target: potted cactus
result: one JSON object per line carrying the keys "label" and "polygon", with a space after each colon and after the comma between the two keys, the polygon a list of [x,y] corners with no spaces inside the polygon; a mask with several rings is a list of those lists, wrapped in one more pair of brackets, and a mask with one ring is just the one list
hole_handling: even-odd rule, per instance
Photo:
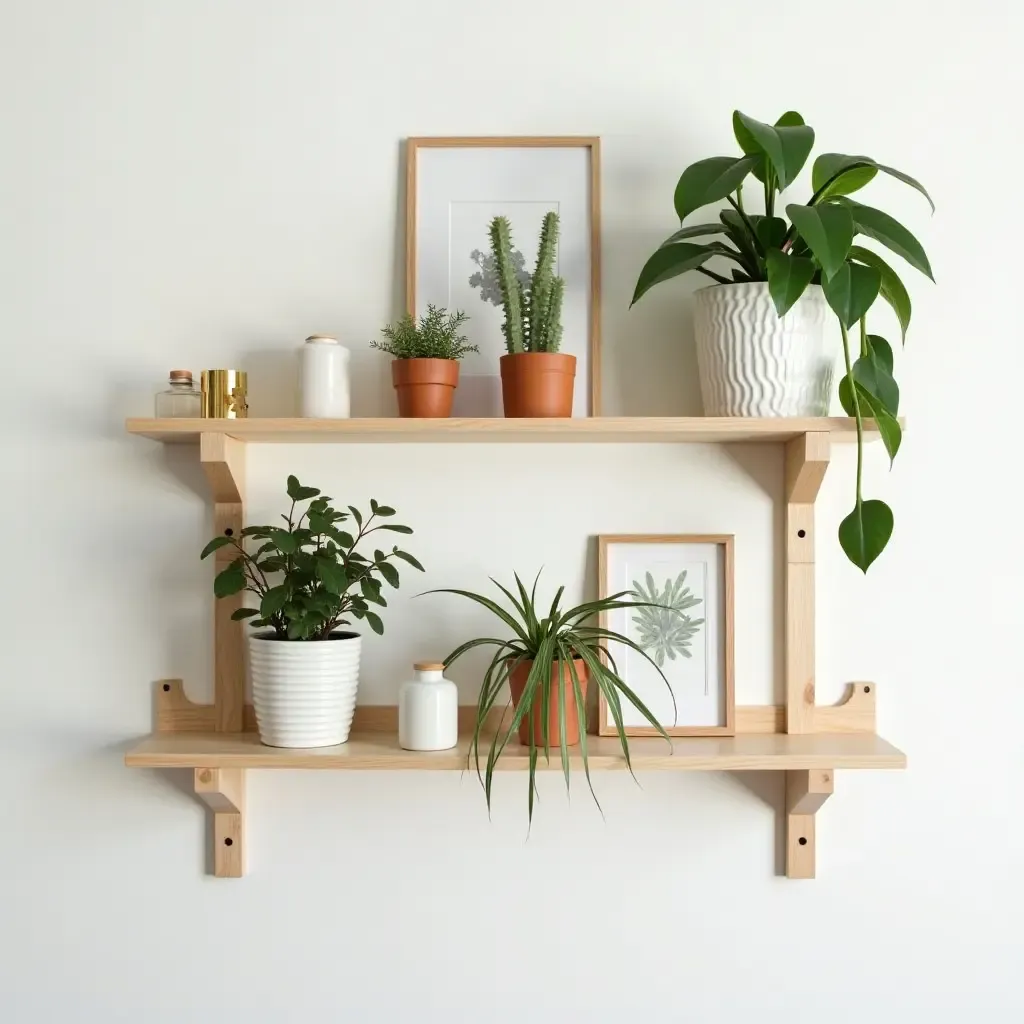
{"label": "potted cactus", "polygon": [[400,416],[415,418],[445,418],[450,416],[455,392],[459,379],[459,362],[467,353],[479,351],[478,346],[469,344],[466,336],[459,333],[469,316],[461,309],[452,313],[431,304],[418,322],[409,312],[396,323],[382,329],[384,341],[371,341],[370,346],[395,356],[392,363],[392,379],[397,394]]}
{"label": "potted cactus", "polygon": [[506,217],[496,216],[490,226],[491,247],[498,275],[505,317],[502,329],[508,353],[499,359],[505,417],[570,417],[572,413],[576,357],[559,352],[562,335],[561,312],[565,288],[565,280],[554,273],[559,224],[558,214],[552,211],[545,215],[541,231],[536,268],[531,278],[525,283],[517,273],[514,262],[510,223]]}

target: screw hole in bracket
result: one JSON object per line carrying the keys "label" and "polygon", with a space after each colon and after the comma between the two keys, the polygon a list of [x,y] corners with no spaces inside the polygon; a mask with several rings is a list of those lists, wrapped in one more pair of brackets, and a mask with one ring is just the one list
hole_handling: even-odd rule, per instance
{"label": "screw hole in bracket", "polygon": [[798,841],[799,845],[803,846],[807,845],[807,838],[802,836],[798,838]]}
{"label": "screw hole in bracket", "polygon": [[228,837],[224,839],[224,845],[229,847],[233,845],[233,839],[229,837]]}
{"label": "screw hole in bracket", "polygon": [[865,686],[864,689],[864,693],[866,693],[866,694],[871,692],[871,687],[869,686]]}
{"label": "screw hole in bracket", "polygon": [[225,536],[229,537],[233,537],[233,528],[229,527],[224,530]]}
{"label": "screw hole in bracket", "polygon": [[802,539],[806,536],[806,530],[802,529],[801,529],[797,531],[797,536]]}
{"label": "screw hole in bracket", "polygon": [[171,688],[170,684],[164,683],[162,686],[162,690],[165,692],[170,692]]}

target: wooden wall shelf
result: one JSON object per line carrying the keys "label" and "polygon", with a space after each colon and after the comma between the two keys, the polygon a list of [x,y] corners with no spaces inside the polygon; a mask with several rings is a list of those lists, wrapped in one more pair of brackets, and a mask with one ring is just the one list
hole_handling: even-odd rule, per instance
{"label": "wooden wall shelf", "polygon": [[[395,419],[310,420],[306,419],[184,420],[128,419],[127,432],[161,442],[196,445],[212,494],[215,532],[239,532],[244,522],[245,447],[249,443],[577,442],[606,443],[783,443],[784,447],[785,705],[736,708],[736,737],[676,738],[671,746],[657,739],[637,738],[630,742],[634,771],[776,771],[785,773],[786,875],[791,878],[815,877],[816,814],[833,792],[835,770],[905,768],[906,755],[875,734],[875,684],[851,683],[842,702],[830,707],[815,703],[814,503],[830,461],[831,444],[855,439],[854,421],[844,418],[788,419],[672,418],[667,417],[534,420],[476,419],[421,420]],[[240,603],[240,595],[214,604],[214,704],[205,707],[188,701],[178,680],[163,680],[157,687],[156,732],[127,751],[126,765],[145,768],[193,768],[195,796],[213,812],[214,874],[237,878],[245,872],[245,773],[251,769],[403,770],[460,770],[466,767],[468,744],[466,733],[474,709],[460,709],[462,737],[455,750],[424,754],[398,748],[394,707],[359,707],[348,744],[316,750],[286,750],[262,746],[254,732],[252,710],[244,701],[243,625],[229,618]],[[624,771],[626,765],[614,738],[589,738],[590,768]],[[526,769],[528,752],[510,746],[498,766],[502,770]],[[557,753],[546,767],[561,770]],[[224,548],[214,558],[220,563],[231,554]]]}
{"label": "wooden wall shelf", "polygon": [[854,420],[842,417],[812,418],[638,417],[600,417],[567,419],[420,419],[382,418],[323,420],[297,418],[203,419],[127,419],[127,432],[166,443],[197,443],[202,435],[222,435],[250,443],[532,443],[776,443],[790,440],[810,432],[822,432],[838,443],[856,440]]}

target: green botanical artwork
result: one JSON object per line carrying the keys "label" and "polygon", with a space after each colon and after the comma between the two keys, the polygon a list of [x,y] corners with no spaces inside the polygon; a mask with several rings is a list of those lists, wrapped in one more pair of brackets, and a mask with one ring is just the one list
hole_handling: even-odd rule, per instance
{"label": "green botanical artwork", "polygon": [[651,654],[660,669],[667,659],[673,662],[677,656],[691,658],[690,643],[704,623],[704,618],[693,619],[684,612],[702,603],[703,599],[695,597],[686,584],[687,571],[683,570],[674,581],[667,578],[663,589],[659,589],[651,573],[646,572],[646,585],[634,579],[631,597],[663,607],[644,607],[636,609],[632,620],[639,633],[637,642],[642,649]]}

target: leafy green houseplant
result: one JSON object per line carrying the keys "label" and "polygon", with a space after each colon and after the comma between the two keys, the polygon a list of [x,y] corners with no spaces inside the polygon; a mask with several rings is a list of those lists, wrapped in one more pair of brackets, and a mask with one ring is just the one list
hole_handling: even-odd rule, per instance
{"label": "leafy green houseplant", "polygon": [[439,418],[449,417],[459,377],[459,361],[468,354],[480,352],[478,346],[470,343],[462,330],[469,317],[462,309],[451,313],[430,303],[426,313],[418,320],[409,312],[394,324],[389,324],[382,329],[383,341],[370,341],[370,346],[393,356],[392,377],[398,400],[400,415],[404,417]]}
{"label": "leafy green houseplant", "polygon": [[[398,589],[400,561],[423,571],[417,558],[396,546],[374,549],[372,558],[356,549],[372,535],[384,533],[412,534],[410,527],[392,522],[395,510],[372,499],[366,515],[352,505],[341,511],[316,488],[302,486],[294,475],[287,478],[287,493],[291,503],[282,526],[245,526],[239,536],[217,536],[204,547],[201,558],[230,547],[232,557],[214,578],[215,597],[226,598],[246,591],[258,598],[259,608],[238,608],[231,617],[267,631],[249,636],[254,706],[262,740],[270,745],[303,747],[331,745],[347,740],[358,686],[360,634],[340,628],[362,620],[376,633],[383,633],[383,621],[374,609],[387,607],[383,585]],[[309,502],[301,513],[296,506]]]}
{"label": "leafy green houseplant", "polygon": [[545,215],[541,229],[536,265],[532,276],[519,271],[512,239],[511,226],[507,218],[500,216],[493,218],[489,230],[492,254],[504,313],[502,329],[507,351],[500,361],[505,415],[509,417],[538,416],[571,416],[576,357],[560,353],[563,330],[561,316],[565,292],[565,280],[554,272],[559,230],[559,215],[552,210]]}
{"label": "leafy green houseplant", "polygon": [[[894,376],[893,345],[868,329],[867,316],[879,296],[893,309],[904,342],[912,316],[908,290],[894,268],[873,249],[858,242],[862,237],[879,244],[931,279],[930,260],[916,237],[889,214],[849,198],[883,173],[920,192],[935,210],[926,190],[915,178],[866,156],[824,153],[814,160],[811,176],[812,194],[806,203],[788,203],[782,217],[777,198],[795,181],[811,153],[815,132],[792,110],[769,126],[736,110],[732,127],[742,154],[701,160],[684,170],[675,189],[674,207],[682,227],[663,242],[642,268],[633,297],[634,304],[655,285],[693,270],[716,284],[698,293],[698,306],[725,302],[726,289],[764,290],[778,319],[789,317],[818,294],[839,323],[845,371],[838,388],[841,405],[856,421],[858,442],[855,506],[839,527],[839,541],[848,558],[865,572],[886,546],[893,531],[893,513],[881,499],[862,499],[864,419],[872,418],[892,461],[903,438],[898,418],[899,389]],[[744,353],[733,351],[721,357],[724,369],[701,376],[705,403],[723,377],[743,377]],[[724,199],[729,205],[715,221],[682,225],[693,212]],[[763,196],[763,213],[753,213],[744,202],[744,187],[752,177]],[[755,344],[762,328],[770,333],[770,326],[758,325],[741,338],[729,339],[734,348]],[[713,398],[711,414],[751,414],[743,408],[723,408]],[[701,327],[698,315],[698,356],[704,361]],[[749,389],[752,373],[742,383]],[[713,320],[729,320],[719,313]]]}
{"label": "leafy green houseplant", "polygon": [[[631,769],[629,747],[622,716],[622,701],[629,701],[669,743],[665,729],[623,680],[608,647],[612,643],[621,643],[649,661],[672,693],[660,668],[638,644],[617,632],[593,624],[593,618],[608,610],[646,608],[650,602],[639,601],[626,591],[563,610],[561,605],[564,587],[560,587],[549,607],[539,607],[536,596],[537,578],[529,591],[515,574],[516,593],[492,580],[508,603],[507,607],[485,596],[465,590],[445,589],[429,592],[459,595],[480,605],[492,613],[510,635],[507,639],[486,637],[469,640],[452,651],[444,661],[447,667],[478,646],[495,648],[480,690],[469,756],[484,787],[487,805],[490,810],[494,769],[515,734],[529,750],[528,809],[532,821],[539,754],[550,760],[552,746],[558,750],[567,788],[570,780],[569,748],[578,744],[587,781],[593,796],[588,763],[586,697],[589,682],[596,684],[608,703],[627,767]],[[513,712],[506,725],[503,711],[497,729],[493,729],[494,712],[507,682],[512,693]]]}

